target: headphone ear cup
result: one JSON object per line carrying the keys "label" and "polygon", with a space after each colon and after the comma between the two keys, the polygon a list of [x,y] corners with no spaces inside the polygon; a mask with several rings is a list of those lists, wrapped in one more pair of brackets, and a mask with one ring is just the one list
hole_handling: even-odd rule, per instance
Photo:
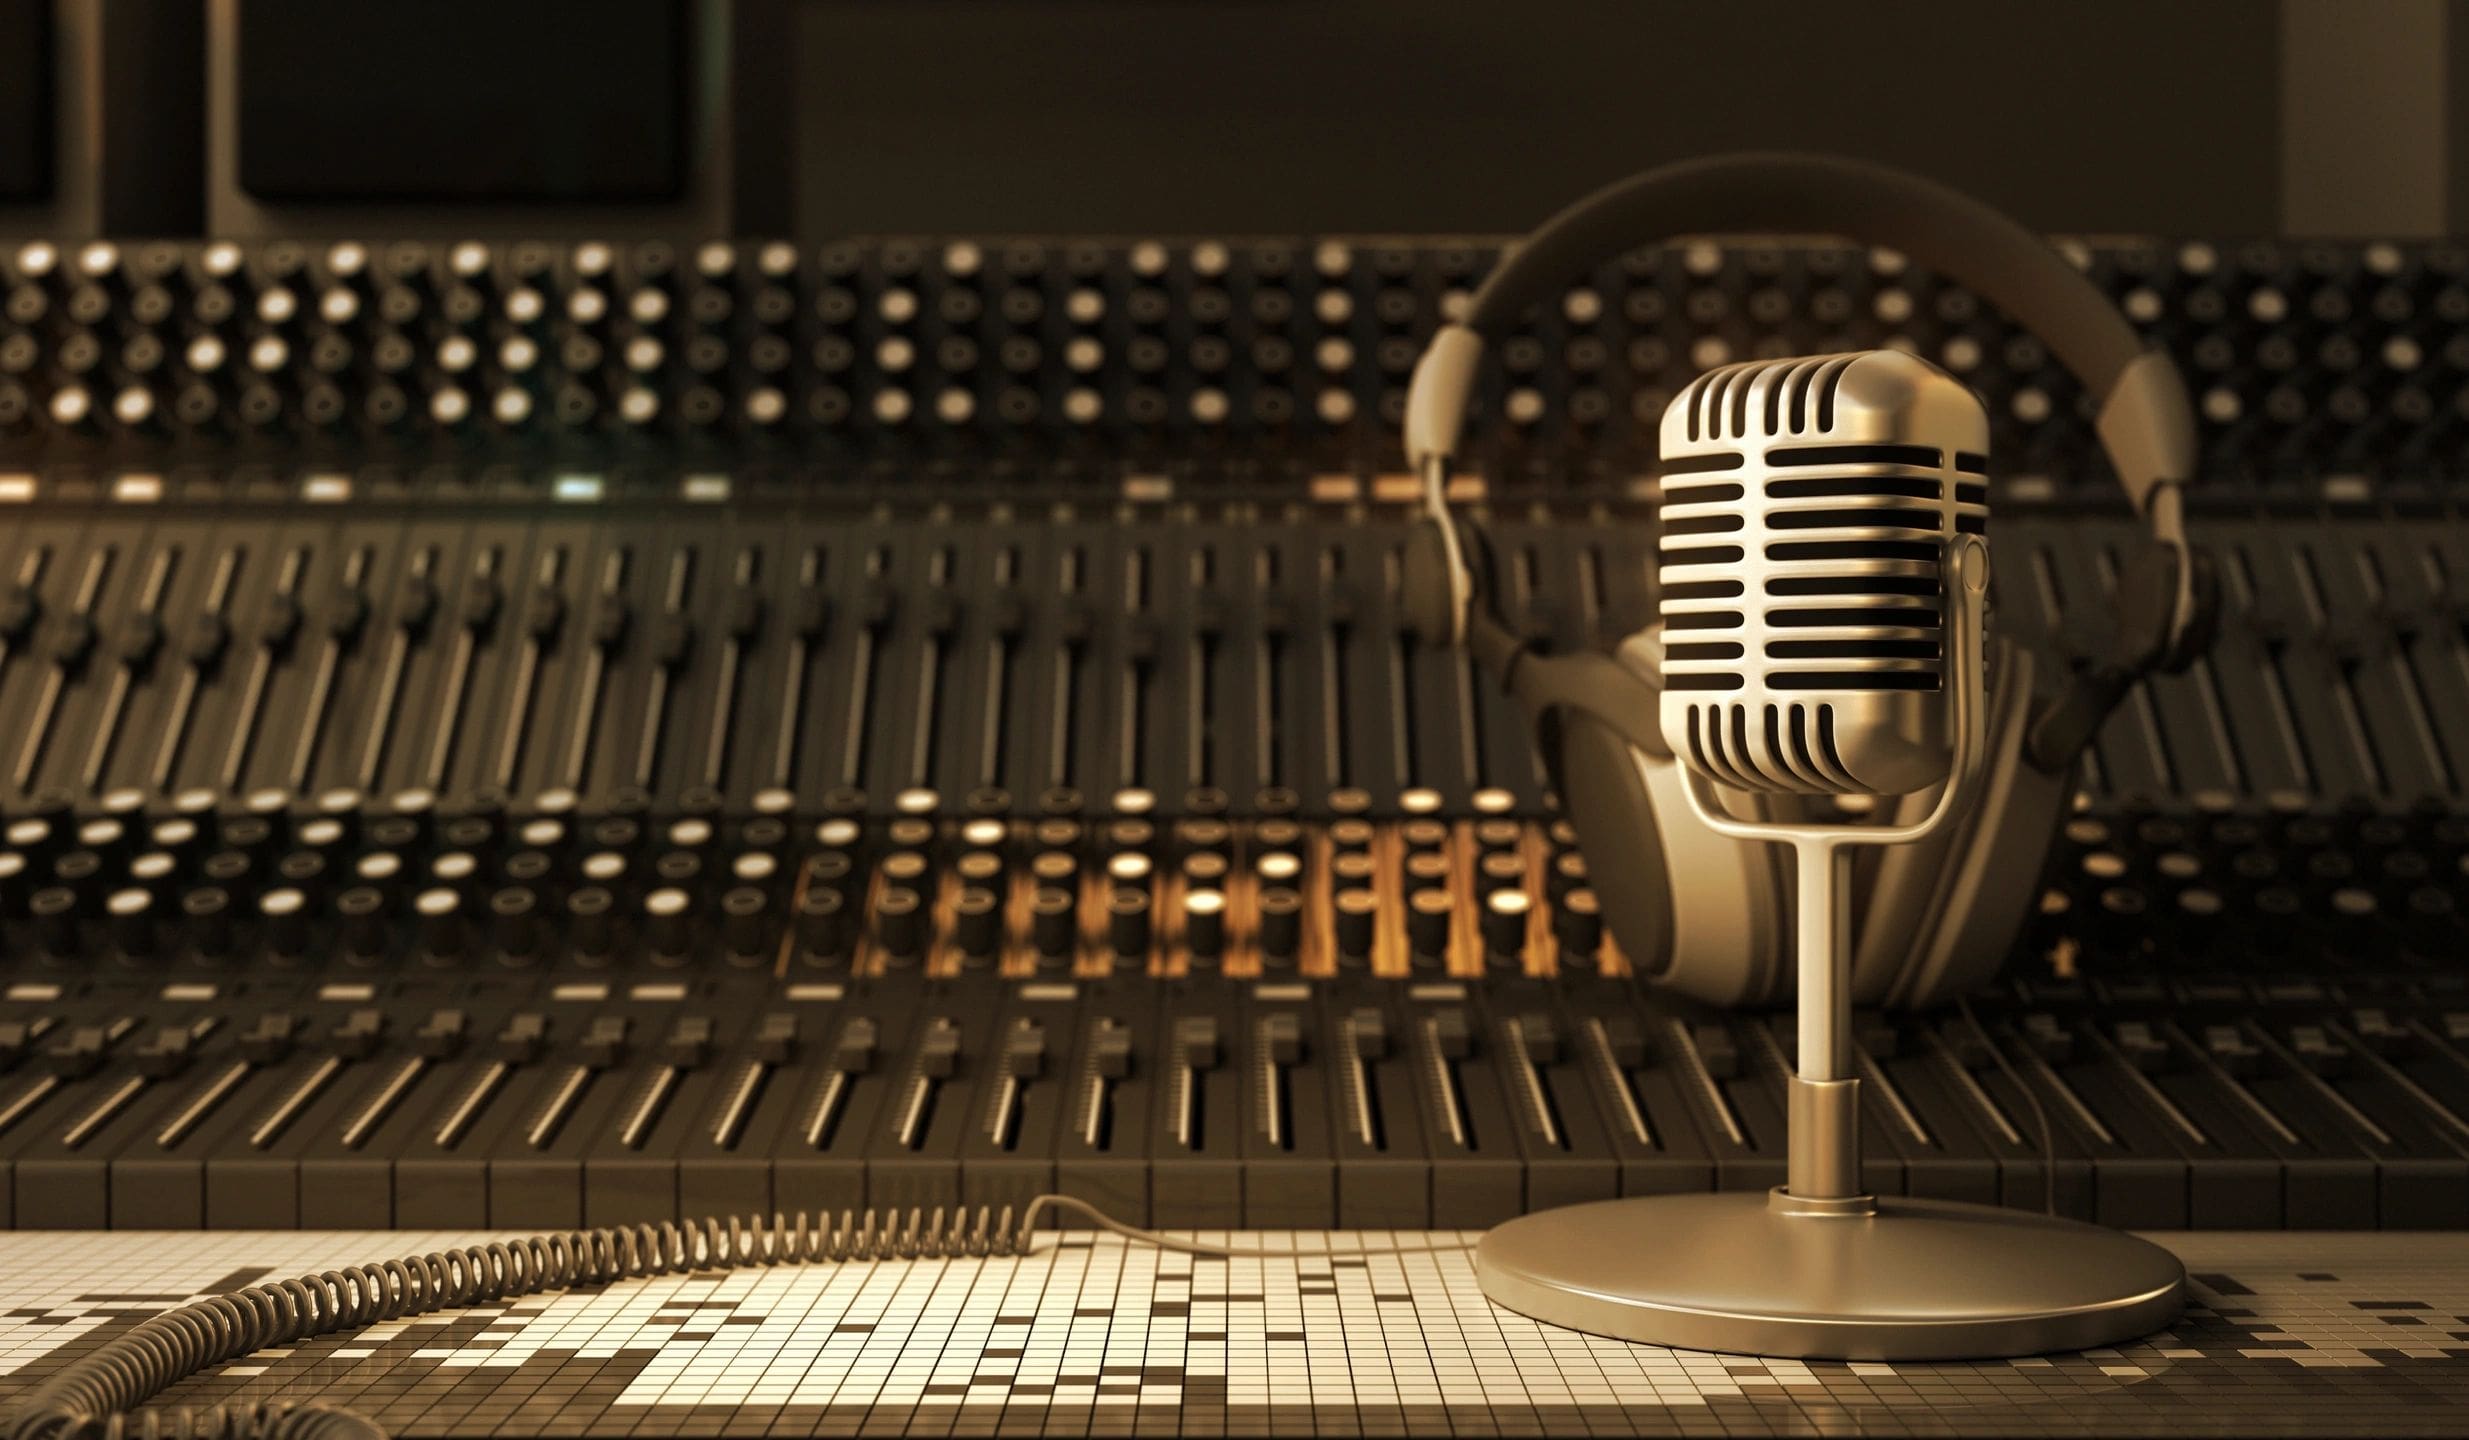
{"label": "headphone ear cup", "polygon": [[[1718,1006],[1757,1003],[1776,998],[1784,982],[1789,893],[1780,847],[1732,839],[1704,827],[1682,792],[1684,780],[1675,759],[1641,750],[1602,720],[1564,709],[1548,724],[1545,745],[1562,805],[1575,830],[1610,935],[1641,979]],[[1653,626],[1622,644],[1615,658],[1655,686],[1659,637]]]}
{"label": "headphone ear cup", "polygon": [[1606,725],[1584,715],[1564,712],[1556,724],[1557,742],[1552,771],[1563,811],[1574,829],[1607,930],[1639,976],[1653,978],[1668,968],[1671,950],[1671,902],[1664,848],[1642,765],[1652,761]]}
{"label": "headphone ear cup", "polygon": [[1401,557],[1399,594],[1401,617],[1408,632],[1426,646],[1445,647],[1455,642],[1460,601],[1455,589],[1441,525],[1446,522],[1426,516],[1413,526]]}
{"label": "headphone ear cup", "polygon": [[[1999,641],[1990,671],[1996,682],[1988,697],[1987,750],[1975,798],[1937,835],[1912,845],[1883,849],[1857,899],[1852,991],[1855,1004],[1924,1009],[1980,987],[2001,967],[2038,896],[2040,877],[2072,787],[2071,772],[2053,776],[2028,763],[2023,752],[2032,728],[2034,663],[2030,652]],[[1909,797],[1904,804],[1925,806],[1930,796]]]}

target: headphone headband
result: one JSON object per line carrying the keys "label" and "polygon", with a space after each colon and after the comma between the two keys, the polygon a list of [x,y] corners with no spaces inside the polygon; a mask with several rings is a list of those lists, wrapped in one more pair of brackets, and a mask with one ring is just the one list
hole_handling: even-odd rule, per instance
{"label": "headphone headband", "polygon": [[2174,541],[2174,504],[2153,515],[2153,492],[2192,477],[2196,430],[2184,385],[2167,355],[2147,347],[2097,288],[2038,236],[1991,207],[1935,182],[1893,168],[1838,158],[1777,153],[1748,153],[1676,163],[1615,182],[1559,212],[1502,260],[1476,293],[1466,320],[1437,334],[1414,378],[1407,414],[1407,456],[1419,471],[1453,457],[1483,347],[1505,336],[1527,311],[1610,255],[1684,235],[1732,233],[1827,234],[1891,248],[1979,293],[2040,339],[2095,400],[2098,432],[2130,501]]}
{"label": "headphone headband", "polygon": [[1416,365],[1403,423],[1407,459],[1422,478],[1426,507],[1439,526],[1451,613],[1440,631],[1455,641],[1468,639],[1475,595],[1462,544],[1447,514],[1446,485],[1487,343],[1501,338],[1533,307],[1610,255],[1684,235],[1731,233],[1831,234],[1896,249],[1919,264],[1969,287],[2042,340],[2095,401],[2095,432],[2128,499],[2171,564],[2159,605],[2117,649],[2136,663],[2108,665],[2104,686],[2119,691],[2127,670],[2186,660],[2204,641],[2210,606],[2185,534],[2181,487],[2195,472],[2196,425],[2184,383],[2166,352],[2146,346],[2100,291],[2041,238],[2000,212],[1953,189],[1891,167],[1832,157],[1778,153],[1749,153],[1674,163],[1609,185],[1555,215],[1501,261],[1476,293],[1466,319],[1440,328]]}

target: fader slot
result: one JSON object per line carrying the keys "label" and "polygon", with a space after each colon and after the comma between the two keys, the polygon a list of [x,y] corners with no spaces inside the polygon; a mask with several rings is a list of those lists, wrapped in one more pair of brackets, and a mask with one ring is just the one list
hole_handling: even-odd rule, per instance
{"label": "fader slot", "polygon": [[2380,778],[2347,689],[2323,647],[2320,612],[2291,559],[2267,532],[2232,547],[2223,562],[2244,612],[2260,630],[2261,662],[2257,672],[2276,722],[2287,731],[2296,754],[2302,756],[2307,787],[2335,800],[2369,797],[2381,789]]}
{"label": "fader slot", "polygon": [[517,602],[514,623],[518,633],[511,671],[505,679],[501,714],[491,760],[483,773],[484,783],[501,792],[514,793],[522,778],[526,746],[533,734],[535,708],[540,704],[543,666],[553,664],[566,628],[568,601],[564,587],[569,563],[568,544],[552,541],[542,546],[533,560],[528,582]]}
{"label": "fader slot", "polygon": [[661,577],[658,609],[646,617],[644,689],[639,713],[632,717],[634,742],[629,763],[622,773],[630,785],[649,793],[656,782],[679,675],[693,657],[695,635],[689,607],[695,567],[695,551],[689,546],[671,551]]}
{"label": "fader slot", "polygon": [[[174,640],[178,678],[164,710],[142,729],[155,737],[145,771],[145,787],[157,793],[169,793],[195,716],[200,690],[218,676],[231,644],[230,606],[246,550],[236,545],[220,552],[200,603]],[[293,780],[294,790],[305,785],[305,776]]]}
{"label": "fader slot", "polygon": [[1151,1111],[1150,1178],[1153,1224],[1179,1228],[1229,1228],[1244,1225],[1243,1146],[1239,1093],[1245,1085],[1233,1056],[1230,1036],[1236,1022],[1233,1004],[1180,996],[1161,1007],[1157,1040],[1160,1074]]}
{"label": "fader slot", "polygon": [[1129,545],[1120,554],[1119,605],[1112,629],[1113,673],[1105,734],[1111,735],[1107,765],[1102,772],[1119,789],[1143,788],[1151,756],[1151,716],[1157,667],[1161,660],[1162,639],[1153,610],[1151,557],[1147,546]]}
{"label": "fader slot", "polygon": [[437,617],[439,602],[437,574],[441,547],[415,540],[397,583],[396,592],[367,708],[361,717],[358,759],[354,774],[354,786],[365,793],[380,793],[407,677],[417,650],[425,645]]}
{"label": "fader slot", "polygon": [[1440,1228],[1485,1228],[1525,1212],[1526,1150],[1510,1122],[1508,1104],[1501,1087],[1502,1069],[1511,1057],[1495,1053],[1464,986],[1420,985],[1409,987],[1407,1017],[1425,1105],[1425,1134],[1433,1162],[1432,1224]]}
{"label": "fader slot", "polygon": [[745,1043],[720,1061],[709,1103],[686,1128],[677,1152],[679,1206],[687,1213],[767,1213],[773,1206],[772,1174],[767,1157],[784,1124],[790,1120],[804,1064],[819,1043],[828,1014],[821,999],[810,997],[754,1015]]}
{"label": "fader slot", "polygon": [[335,691],[344,667],[357,652],[369,624],[372,547],[354,543],[345,548],[337,576],[317,619],[316,657],[294,731],[283,783],[294,791],[306,792],[325,751],[324,744],[335,703]]}
{"label": "fader slot", "polygon": [[475,1027],[472,1056],[443,1077],[431,1102],[408,1111],[410,1122],[392,1159],[396,1223],[402,1226],[494,1224],[491,1208],[490,1169],[494,1159],[511,1155],[523,1120],[554,1076],[550,1045],[574,1023],[564,1016],[518,1007],[484,1031]]}
{"label": "fader slot", "polygon": [[498,635],[505,608],[504,575],[508,562],[502,547],[485,542],[475,548],[470,568],[456,597],[453,627],[426,727],[427,745],[412,779],[434,793],[448,790],[452,767],[467,720],[475,674]]}
{"label": "fader slot", "polygon": [[120,617],[108,641],[110,673],[103,693],[91,716],[80,722],[79,731],[87,739],[75,789],[90,793],[100,789],[122,734],[133,692],[151,679],[166,640],[165,608],[182,556],[177,544],[159,544],[144,563],[144,575],[132,606]]}
{"label": "fader slot", "polygon": [[39,688],[21,722],[21,740],[15,757],[13,779],[16,790],[30,789],[52,735],[64,697],[89,664],[98,638],[96,610],[118,549],[115,545],[103,544],[89,551],[83,558],[75,586],[48,632],[48,651]]}
{"label": "fader slot", "polygon": [[27,669],[24,659],[46,613],[46,599],[41,588],[52,567],[53,544],[48,537],[31,537],[15,557],[7,587],[0,591],[0,715],[10,714],[8,682],[13,678],[13,671]]}
{"label": "fader slot", "polygon": [[1151,1223],[1151,1118],[1163,1084],[1166,1053],[1157,1047],[1154,1020],[1147,998],[1134,989],[1091,992],[1070,1076],[1071,1091],[1053,1149],[1056,1190],[1098,1205],[1137,1224]]}
{"label": "fader slot", "polygon": [[675,1010],[645,1042],[658,1047],[633,1067],[627,1092],[584,1154],[583,1205],[587,1225],[657,1222],[681,1212],[681,1156],[722,1079],[719,1056],[737,1048],[742,1032],[735,1020],[700,1009]]}
{"label": "fader slot", "polygon": [[1401,1045],[1396,1024],[1375,995],[1331,996],[1324,1008],[1329,1031],[1321,1043],[1328,1058],[1336,1210],[1339,1225],[1369,1228],[1423,1228],[1431,1225],[1436,1198],[1433,1155],[1424,1133],[1424,1108],[1415,1101],[1419,1057],[1411,1045]]}
{"label": "fader slot", "polygon": [[2337,624],[2324,576],[2312,546],[2300,541],[2284,541],[2280,566],[2293,576],[2303,624],[2312,643],[2298,652],[2304,663],[2292,670],[2309,689],[2322,686],[2315,703],[2330,710],[2333,724],[2356,766],[2361,783],[2382,794],[2420,794],[2424,785],[2411,771],[2413,756],[2406,745],[2396,745],[2386,723],[2397,717],[2381,712],[2393,697],[2378,693],[2365,654],[2347,627]]}
{"label": "fader slot", "polygon": [[830,597],[824,586],[825,555],[821,549],[810,547],[802,551],[795,573],[795,588],[787,602],[785,656],[776,689],[779,699],[777,719],[772,729],[768,785],[797,793],[802,734],[816,650],[826,639],[830,618]]}
{"label": "fader slot", "polygon": [[628,640],[632,614],[626,595],[631,551],[620,544],[607,550],[599,559],[585,635],[579,648],[578,673],[566,711],[558,773],[561,787],[579,793],[591,792],[595,743],[601,731],[611,675]]}
{"label": "fader slot", "polygon": [[847,657],[835,692],[840,696],[837,731],[839,739],[833,770],[838,786],[859,787],[866,781],[870,731],[875,711],[875,689],[885,635],[894,618],[896,593],[889,576],[889,554],[882,546],[868,547],[858,573],[852,580],[848,618],[844,623],[842,646]]}
{"label": "fader slot", "polygon": [[2459,776],[2439,730],[2441,724],[2430,703],[2430,688],[2418,660],[2416,636],[2391,624],[2403,602],[2385,578],[2377,551],[2370,546],[2308,547],[2303,550],[2326,605],[2331,640],[2360,704],[2361,717],[2387,767],[2387,780],[2398,799],[2437,801],[2459,789]]}
{"label": "fader slot", "polygon": [[2405,533],[2383,540],[2359,554],[2359,565],[2370,573],[2380,619],[2397,621],[2409,677],[2417,689],[2424,719],[2433,729],[2449,781],[2456,791],[2469,786],[2469,633],[2455,607],[2453,584],[2442,547]]}
{"label": "fader slot", "polygon": [[1019,586],[1020,551],[1016,545],[997,545],[992,556],[992,594],[983,616],[976,622],[980,671],[977,680],[978,739],[974,748],[973,787],[1004,791],[1009,771],[1008,753],[1013,732],[1012,707],[1015,697],[1015,653],[1027,622],[1027,607]]}
{"label": "fader slot", "polygon": [[938,753],[944,733],[943,717],[950,700],[947,674],[955,632],[961,621],[961,604],[953,592],[951,547],[934,546],[926,556],[923,595],[912,616],[914,627],[904,657],[912,668],[901,757],[892,773],[901,788],[937,788]]}
{"label": "fader slot", "polygon": [[697,783],[712,792],[727,792],[745,674],[764,635],[766,614],[762,582],[762,552],[750,547],[739,549],[732,560],[719,619],[720,651],[710,689],[710,710],[703,723],[704,739]]}

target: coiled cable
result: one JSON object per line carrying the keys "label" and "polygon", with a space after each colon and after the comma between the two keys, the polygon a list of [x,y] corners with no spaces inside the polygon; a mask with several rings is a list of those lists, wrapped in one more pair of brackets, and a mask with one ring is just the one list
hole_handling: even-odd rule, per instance
{"label": "coiled cable", "polygon": [[[157,1314],[63,1367],[22,1397],[0,1432],[11,1440],[377,1440],[387,1433],[367,1416],[341,1407],[277,1402],[141,1409],[152,1397],[186,1378],[254,1351],[411,1316],[498,1302],[578,1286],[703,1271],[792,1264],[1026,1255],[1048,1215],[1065,1212],[1139,1244],[1214,1258],[1283,1254],[1287,1251],[1186,1240],[1128,1224],[1075,1197],[1045,1193],[1023,1207],[842,1212],[837,1216],[715,1217],[552,1233],[456,1248],[254,1285]],[[1470,1249],[1467,1241],[1371,1246],[1378,1253],[1434,1253]]]}

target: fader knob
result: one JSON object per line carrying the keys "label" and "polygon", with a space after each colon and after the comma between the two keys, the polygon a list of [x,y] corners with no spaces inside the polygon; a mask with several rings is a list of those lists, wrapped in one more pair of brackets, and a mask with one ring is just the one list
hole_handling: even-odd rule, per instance
{"label": "fader knob", "polygon": [[494,939],[500,953],[512,960],[530,959],[539,953],[542,937],[537,898],[531,889],[515,886],[498,890],[490,899]]}
{"label": "fader knob", "polygon": [[585,1065],[597,1069],[611,1069],[625,1060],[629,1046],[630,1021],[624,1016],[605,1015],[593,1017],[578,1047]]}
{"label": "fader knob", "polygon": [[1076,945],[1077,909],[1072,892],[1056,887],[1041,887],[1032,896],[1031,907],[1032,942],[1042,962],[1057,965],[1069,959]]}
{"label": "fader knob", "polygon": [[1226,937],[1225,915],[1226,897],[1223,891],[1211,889],[1189,891],[1185,897],[1185,941],[1192,965],[1204,968],[1215,965],[1222,956]]}
{"label": "fader knob", "polygon": [[436,887],[421,892],[414,902],[421,948],[428,956],[441,960],[458,959],[465,951],[467,933],[460,894],[450,888]]}
{"label": "fader knob", "polygon": [[451,1009],[434,1011],[414,1033],[414,1043],[417,1054],[435,1060],[449,1059],[460,1052],[470,1027],[465,1011]]}
{"label": "fader knob", "polygon": [[951,1079],[957,1071],[961,1037],[958,1027],[949,1018],[937,1017],[930,1022],[919,1044],[917,1063],[920,1074],[932,1079]]}
{"label": "fader knob", "polygon": [[1264,962],[1272,968],[1290,967],[1296,962],[1300,946],[1302,899],[1299,893],[1292,889],[1277,887],[1260,890],[1256,902],[1259,923],[1258,942]]}
{"label": "fader knob", "polygon": [[656,962],[671,965],[682,962],[688,955],[692,944],[690,896],[685,890],[674,887],[663,887],[649,893],[643,900],[647,943]]}
{"label": "fader knob", "polygon": [[1108,931],[1110,943],[1119,963],[1136,963],[1145,957],[1150,949],[1152,929],[1150,896],[1145,889],[1119,885],[1108,896]]}
{"label": "fader knob", "polygon": [[614,941],[614,896],[606,888],[587,886],[571,892],[567,901],[570,943],[574,955],[588,963],[604,962],[610,955]]}
{"label": "fader knob", "polygon": [[1223,1058],[1217,1021],[1207,1016],[1188,1016],[1177,1019],[1173,1028],[1173,1045],[1181,1063],[1195,1070],[1207,1070],[1215,1068]]}
{"label": "fader knob", "polygon": [[296,958],[303,954],[309,942],[309,917],[305,896],[296,889],[280,888],[265,892],[260,898],[259,909],[265,923],[264,939],[269,952],[284,958]]}
{"label": "fader knob", "polygon": [[758,959],[771,947],[772,930],[768,920],[768,900],[763,890],[751,886],[739,886],[728,891],[721,900],[723,942],[730,957],[750,961]]}
{"label": "fader knob", "polygon": [[519,1013],[510,1017],[506,1024],[493,1038],[493,1046],[496,1056],[507,1063],[517,1065],[534,1063],[545,1050],[548,1034],[548,1021],[545,1016],[534,1013]]}
{"label": "fader knob", "polygon": [[792,1014],[774,1013],[766,1015],[760,1023],[753,1038],[753,1051],[758,1062],[775,1065],[791,1063],[798,1053],[800,1025],[798,1017]]}
{"label": "fader knob", "polygon": [[132,887],[114,892],[106,902],[114,944],[124,957],[138,959],[152,956],[157,946],[157,928],[154,895],[145,889]]}
{"label": "fader knob", "polygon": [[1570,889],[1558,901],[1553,920],[1554,933],[1564,958],[1594,956],[1601,946],[1603,934],[1603,921],[1596,895],[1591,888]]}
{"label": "fader knob", "polygon": [[1499,889],[1489,894],[1484,901],[1481,926],[1485,952],[1493,961],[1513,966],[1522,955],[1531,905],[1531,898],[1523,890]]}
{"label": "fader knob", "polygon": [[1005,1073],[1015,1079],[1028,1080],[1037,1078],[1043,1071],[1047,1054],[1046,1027],[1033,1021],[1023,1019],[1017,1023],[1004,1040],[1001,1062]]}
{"label": "fader knob", "polygon": [[798,900],[796,925],[799,945],[804,954],[819,960],[845,961],[849,946],[849,927],[847,921],[847,902],[840,890],[828,888],[809,888]]}
{"label": "fader knob", "polygon": [[185,893],[180,902],[184,927],[196,955],[213,960],[225,959],[232,953],[233,937],[230,894],[219,887],[207,887]]}
{"label": "fader knob", "polygon": [[954,906],[954,941],[970,965],[985,965],[995,960],[1002,936],[1001,911],[996,891],[981,887],[972,887],[963,891]]}
{"label": "fader knob", "polygon": [[682,1069],[695,1069],[708,1062],[715,1044],[715,1027],[712,1018],[704,1015],[682,1015],[674,1020],[663,1042],[663,1059],[666,1064]]}
{"label": "fader knob", "polygon": [[81,1079],[92,1074],[101,1067],[110,1043],[106,1029],[98,1026],[80,1026],[71,1030],[65,1038],[45,1050],[43,1059],[54,1075],[64,1080]]}
{"label": "fader knob", "polygon": [[905,887],[888,887],[878,897],[875,907],[876,942],[896,964],[914,963],[919,957],[924,941],[924,916],[920,897],[916,891]]}
{"label": "fader knob", "polygon": [[383,1012],[373,1009],[355,1009],[330,1033],[329,1042],[332,1052],[341,1058],[353,1060],[365,1059],[374,1053],[387,1027],[387,1018]]}
{"label": "fader knob", "polygon": [[1091,1045],[1091,1065],[1101,1078],[1116,1080],[1126,1078],[1131,1071],[1132,1047],[1130,1032],[1120,1022],[1110,1017],[1101,1017],[1097,1022]]}
{"label": "fader knob", "polygon": [[1339,955],[1348,962],[1361,963],[1369,958],[1374,942],[1378,900],[1371,890],[1343,890],[1334,897],[1334,936]]}
{"label": "fader knob", "polygon": [[1346,1027],[1356,1058],[1368,1061],[1378,1061],[1387,1058],[1389,1051],[1389,1038],[1385,1016],[1375,1007],[1358,1007],[1350,1013]]}
{"label": "fader knob", "polygon": [[1266,1017],[1262,1022],[1260,1034],[1264,1058],[1274,1066],[1291,1066],[1299,1064],[1303,1058],[1304,1042],[1301,1023],[1298,1017],[1289,1013],[1277,1013]]}
{"label": "fader knob", "polygon": [[872,1069],[878,1046],[878,1028],[873,1020],[861,1017],[849,1020],[836,1039],[830,1059],[832,1069],[848,1074],[860,1074]]}

